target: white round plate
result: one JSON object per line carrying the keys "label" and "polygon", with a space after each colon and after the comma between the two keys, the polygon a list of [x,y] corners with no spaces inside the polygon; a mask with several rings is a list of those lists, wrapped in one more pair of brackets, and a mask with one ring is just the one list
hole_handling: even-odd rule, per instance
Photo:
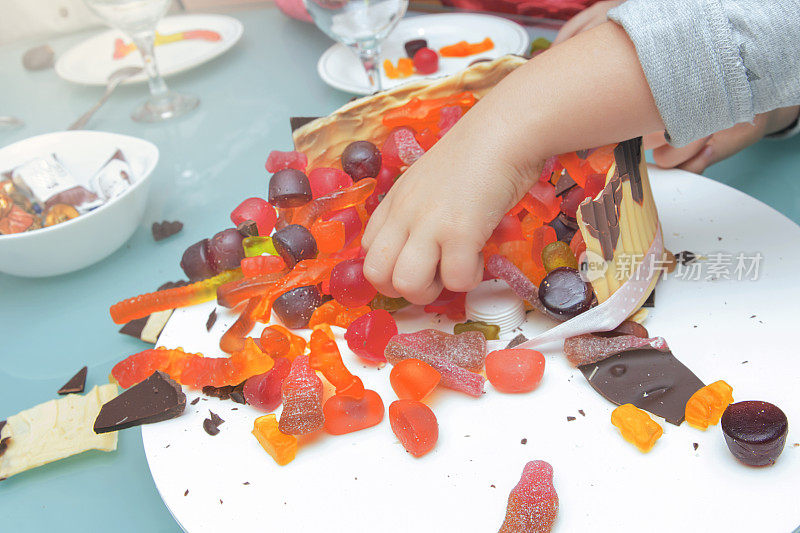
{"label": "white round plate", "polygon": [[[242,23],[233,17],[209,14],[193,14],[166,17],[160,21],[157,28],[158,32],[165,35],[190,30],[210,30],[219,34],[221,39],[217,41],[210,41],[198,39],[188,39],[156,46],[155,51],[156,60],[162,75],[167,76],[193,68],[222,54],[231,48],[240,38],[243,32]],[[105,85],[110,74],[121,68],[131,66],[144,66],[141,56],[136,50],[119,59],[114,59],[115,41],[120,38],[126,43],[131,43],[131,39],[118,30],[112,29],[81,42],[60,56],[55,66],[56,73],[63,79],[76,83],[90,85]],[[147,75],[144,72],[127,80],[126,84],[147,81]]]}
{"label": "white round plate", "polygon": [[[413,16],[402,19],[383,43],[379,70],[384,90],[418,79],[440,77],[460,71],[477,58],[493,59],[508,54],[523,54],[528,51],[529,36],[524,27],[510,20],[490,15],[461,13]],[[407,41],[424,38],[433,50],[464,40],[470,42],[481,41],[490,36],[496,46],[492,50],[465,58],[439,58],[439,71],[428,76],[416,75],[402,79],[390,79],[386,77],[382,64],[384,59],[389,59],[396,65],[399,58],[406,57],[404,45]],[[323,53],[317,64],[318,73],[325,83],[337,89],[354,94],[366,95],[370,92],[363,66],[351,49],[338,42]]]}
{"label": "white round plate", "polygon": [[[499,394],[487,383],[485,396],[477,399],[450,390],[438,390],[429,402],[439,421],[439,442],[434,450],[419,460],[407,454],[394,436],[387,420],[372,428],[340,437],[322,434],[301,446],[293,463],[278,467],[249,432],[259,413],[248,406],[203,397],[176,419],[142,427],[143,442],[153,478],[166,505],[185,531],[198,532],[228,529],[276,532],[496,532],[503,520],[508,496],[528,460],[542,459],[552,464],[561,507],[554,531],[559,532],[792,531],[799,523],[796,502],[800,473],[799,420],[800,358],[796,357],[798,282],[800,228],[776,211],[732,188],[687,172],[649,169],[668,248],[674,251],[689,250],[707,256],[702,276],[726,261],[712,261],[715,251],[734,254],[728,271],[735,278],[736,254],[762,254],[757,280],[688,281],[670,277],[658,284],[656,304],[646,324],[651,334],[664,336],[677,356],[707,384],[722,378],[733,386],[735,400],[757,399],[776,403],[790,419],[786,448],[774,466],[758,469],[739,464],[727,449],[719,425],[702,432],[685,424],[677,427],[657,418],[665,433],[647,455],[623,440],[609,420],[614,406],[594,391],[579,371],[570,367],[558,346],[546,352],[545,379],[535,391],[521,395]],[[225,312],[208,334],[205,325],[212,303],[175,312],[160,338],[163,345],[218,354],[217,341],[234,317]],[[344,362],[388,403],[396,399],[388,383],[389,366],[379,369],[361,364],[340,341]],[[452,323],[412,310],[397,313],[401,332],[433,327],[451,331]],[[210,437],[201,426],[210,409],[226,420],[217,436]],[[554,324],[532,315],[523,327],[528,337]],[[189,401],[199,393],[188,391]]]}

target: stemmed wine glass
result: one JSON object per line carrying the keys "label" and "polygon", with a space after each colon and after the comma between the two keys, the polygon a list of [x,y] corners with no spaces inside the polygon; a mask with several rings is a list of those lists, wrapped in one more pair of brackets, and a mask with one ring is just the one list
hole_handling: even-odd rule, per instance
{"label": "stemmed wine glass", "polygon": [[353,49],[360,59],[366,72],[371,93],[382,90],[379,68],[380,47],[383,40],[393,29],[406,12],[409,0],[304,0],[306,7],[318,28],[331,37]]}
{"label": "stemmed wine glass", "polygon": [[84,0],[88,7],[98,15],[105,23],[126,33],[132,40],[141,54],[148,79],[150,97],[131,114],[133,120],[140,122],[158,122],[180,116],[196,108],[200,100],[195,96],[176,93],[169,90],[160,73],[154,55],[154,42],[156,25],[169,8],[171,0]]}

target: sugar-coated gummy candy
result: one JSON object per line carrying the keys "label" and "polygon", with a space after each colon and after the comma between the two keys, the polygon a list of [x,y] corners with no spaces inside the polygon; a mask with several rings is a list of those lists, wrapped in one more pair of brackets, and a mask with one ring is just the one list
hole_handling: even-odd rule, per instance
{"label": "sugar-coated gummy candy", "polygon": [[[477,368],[478,360],[482,366],[485,355],[485,339],[481,333],[471,332],[478,337],[472,341],[474,353],[459,353],[459,343],[448,343],[440,335],[449,335],[443,332],[429,333],[437,330],[424,330],[413,334],[399,334],[393,337],[389,342],[384,353],[388,362],[394,364],[405,359],[414,358],[424,361],[437,370],[441,375],[441,383],[446,387],[477,397],[482,396],[485,379],[482,375],[470,371],[458,365],[454,360],[458,360],[469,363],[472,368]],[[483,352],[474,348],[478,341],[483,344]],[[467,333],[457,336],[462,337],[471,333]],[[461,346],[466,348],[467,344]]]}
{"label": "sugar-coated gummy candy", "polygon": [[403,399],[420,401],[432,393],[441,380],[441,374],[434,368],[423,361],[416,359],[405,359],[395,364],[390,373],[390,383],[398,398]]}
{"label": "sugar-coated gummy candy", "polygon": [[653,421],[649,414],[642,410],[632,404],[628,403],[615,408],[611,416],[611,421],[614,426],[618,428],[623,438],[627,441],[633,444],[643,453],[649,452],[663,433],[663,429],[657,422]]}
{"label": "sugar-coated gummy candy", "polygon": [[358,356],[372,362],[382,362],[386,361],[384,353],[389,342],[398,332],[396,322],[389,312],[381,309],[371,311],[356,319],[349,325],[344,337],[350,349]]}
{"label": "sugar-coated gummy candy", "polygon": [[440,118],[438,123],[439,133],[441,137],[448,132],[463,115],[465,113],[460,106],[443,106],[440,112]]}
{"label": "sugar-coated gummy candy", "polygon": [[279,465],[283,466],[294,460],[298,446],[298,441],[295,436],[282,433],[279,428],[279,424],[274,414],[269,414],[257,418],[254,422],[254,427],[252,433],[262,447],[275,461]]}
{"label": "sugar-coated gummy candy", "polygon": [[318,247],[313,235],[306,227],[296,224],[291,224],[277,231],[272,237],[272,242],[275,248],[288,267],[292,267],[298,262],[303,260],[316,258],[318,253]]}
{"label": "sugar-coated gummy candy", "polygon": [[548,533],[552,531],[558,513],[559,501],[553,482],[553,468],[549,463],[539,460],[528,462],[525,466],[520,480],[509,494],[505,519],[498,533]]}
{"label": "sugar-coated gummy candy", "polygon": [[298,357],[293,361],[289,374],[284,380],[282,386],[282,394],[283,408],[279,421],[279,429],[281,433],[295,435],[311,433],[322,428],[324,424],[323,403],[323,384],[309,364],[309,357],[304,355]]}
{"label": "sugar-coated gummy candy", "polygon": [[420,457],[431,451],[435,446],[438,439],[438,422],[432,410],[426,405],[418,401],[401,399],[393,402],[389,407],[389,417],[392,430],[407,452],[416,457]]}
{"label": "sugar-coated gummy candy", "polygon": [[538,351],[526,349],[505,349],[491,352],[487,355],[485,364],[487,379],[498,391],[506,393],[520,393],[529,392],[537,388],[543,376],[545,365],[545,360],[542,354]]}
{"label": "sugar-coated gummy candy", "polygon": [[356,141],[349,144],[344,150],[341,157],[342,168],[355,182],[365,178],[375,178],[378,174],[381,168],[381,153],[375,145],[368,141]]}
{"label": "sugar-coated gummy candy", "polygon": [[606,337],[595,334],[585,334],[565,339],[564,344],[564,353],[571,364],[576,367],[597,362],[622,352],[640,349],[651,348],[667,352],[669,348],[664,338],[660,337],[649,338],[632,335],[623,335],[612,337]]}
{"label": "sugar-coated gummy candy", "polygon": [[517,296],[531,304],[533,307],[542,312],[546,312],[545,308],[539,300],[538,289],[510,260],[499,254],[496,254],[489,257],[486,267],[488,272],[493,276],[503,280],[507,283]]}
{"label": "sugar-coated gummy candy", "polygon": [[732,387],[722,379],[703,387],[696,391],[687,402],[685,410],[685,420],[693,427],[704,430],[710,425],[715,425],[719,422],[722,415],[726,408],[733,402]]}
{"label": "sugar-coated gummy candy", "polygon": [[305,171],[307,164],[307,159],[306,155],[300,152],[292,151],[285,152],[279,151],[271,151],[268,157],[265,166],[268,173],[275,173],[284,169],[293,169],[301,171]]}
{"label": "sugar-coated gummy candy", "polygon": [[773,404],[763,401],[744,401],[730,404],[723,414],[721,420],[721,427],[728,447],[731,452],[739,461],[750,466],[769,466],[775,463],[783,450],[788,432],[788,420],[784,412]]}
{"label": "sugar-coated gummy candy", "polygon": [[384,412],[384,405],[380,396],[375,391],[366,389],[360,399],[348,395],[336,394],[330,397],[325,403],[323,409],[325,420],[324,429],[330,434],[337,435],[349,433],[375,426],[383,420]]}
{"label": "sugar-coated gummy candy", "polygon": [[363,266],[364,262],[363,258],[357,258],[340,262],[333,268],[330,278],[330,287],[331,295],[341,304],[348,307],[359,307],[367,304],[373,299],[377,292],[370,282],[365,277],[363,271]]}
{"label": "sugar-coated gummy candy", "polygon": [[499,340],[500,327],[496,325],[487,323],[482,321],[468,321],[463,323],[458,323],[454,325],[454,334],[458,335],[470,331],[476,331],[482,333],[486,340]]}
{"label": "sugar-coated gummy candy", "polygon": [[302,206],[312,200],[312,193],[309,181],[306,175],[301,171],[294,169],[284,169],[275,173],[270,180],[268,190],[268,199],[270,204],[280,208],[294,208]]}
{"label": "sugar-coated gummy candy", "polygon": [[577,270],[565,267],[559,267],[549,272],[541,282],[538,292],[540,301],[551,315],[564,319],[571,318],[589,309],[593,299],[593,291],[590,283],[585,282]]}
{"label": "sugar-coated gummy candy", "polygon": [[317,287],[312,285],[300,287],[287,291],[276,299],[273,304],[273,309],[283,324],[292,329],[298,329],[306,327],[315,309],[320,306],[323,302],[322,296]]}
{"label": "sugar-coated gummy candy", "polygon": [[347,173],[342,170],[334,168],[320,167],[309,172],[308,177],[312,193],[314,199],[322,197],[332,193],[340,189],[344,189],[353,185],[353,180]]}
{"label": "sugar-coated gummy candy", "polygon": [[565,267],[578,270],[578,262],[568,244],[560,241],[555,241],[545,246],[541,253],[542,260],[544,268],[548,273],[556,268]]}
{"label": "sugar-coated gummy candy", "polygon": [[274,365],[272,369],[265,373],[250,377],[245,382],[243,388],[243,393],[247,403],[257,409],[264,412],[270,412],[276,409],[280,404],[282,399],[281,394],[281,389],[283,381],[288,375],[292,363],[285,357],[279,357],[274,360]]}
{"label": "sugar-coated gummy candy", "polygon": [[257,226],[259,235],[268,236],[274,228],[277,218],[277,213],[274,207],[262,198],[254,197],[243,200],[231,213],[230,218],[234,225],[238,226],[244,222],[251,220],[255,222]]}
{"label": "sugar-coated gummy candy", "polygon": [[385,141],[381,150],[383,158],[387,165],[397,168],[411,165],[424,154],[424,151],[415,138],[414,131],[407,127],[401,127],[393,130]]}
{"label": "sugar-coated gummy candy", "polygon": [[419,351],[440,356],[468,370],[477,372],[483,368],[487,350],[486,338],[481,332],[472,330],[457,334],[452,334],[433,329],[426,329],[415,332],[396,335],[392,340]]}

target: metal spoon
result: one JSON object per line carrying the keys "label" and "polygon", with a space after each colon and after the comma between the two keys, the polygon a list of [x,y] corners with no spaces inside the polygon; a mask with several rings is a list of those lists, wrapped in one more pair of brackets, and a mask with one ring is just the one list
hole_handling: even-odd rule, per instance
{"label": "metal spoon", "polygon": [[140,73],[144,69],[141,67],[124,67],[115,71],[109,75],[105,92],[97,103],[71,125],[66,129],[71,130],[82,129],[95,113],[108,99],[116,88],[125,80]]}

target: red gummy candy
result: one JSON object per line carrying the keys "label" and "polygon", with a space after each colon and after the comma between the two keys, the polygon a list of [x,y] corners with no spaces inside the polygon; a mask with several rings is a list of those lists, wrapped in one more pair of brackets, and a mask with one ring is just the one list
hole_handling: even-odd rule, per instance
{"label": "red gummy candy", "polygon": [[532,391],[538,386],[542,378],[545,366],[544,356],[539,351],[524,349],[507,349],[492,352],[487,355],[485,364],[487,378],[497,391],[508,393],[520,393]]}
{"label": "red gummy candy", "polygon": [[322,217],[322,220],[331,221],[339,221],[343,223],[344,228],[345,247],[352,243],[355,238],[361,234],[363,225],[361,220],[355,207],[350,207],[350,208],[339,210]]}
{"label": "red gummy candy", "polygon": [[434,414],[428,406],[418,401],[412,400],[398,400],[389,405],[389,416],[392,429],[394,433],[407,452],[417,457],[423,456],[434,448],[438,439],[438,423]]}
{"label": "red gummy candy", "polygon": [[312,193],[314,199],[327,195],[337,190],[350,187],[354,183],[351,177],[342,170],[333,168],[321,167],[313,170],[308,174],[308,178]]}
{"label": "red gummy candy", "polygon": [[506,214],[500,221],[489,239],[497,244],[499,244],[510,241],[524,240],[521,223],[519,217],[511,214]]}
{"label": "red gummy candy", "polygon": [[283,381],[289,374],[291,363],[288,359],[284,357],[276,358],[273,368],[268,372],[248,378],[245,382],[243,389],[244,396],[247,403],[257,409],[266,412],[270,412],[277,408],[281,403],[281,389]]}
{"label": "red gummy candy", "polygon": [[381,150],[383,160],[387,166],[398,168],[411,165],[424,154],[424,151],[417,141],[414,134],[413,130],[407,127],[400,127],[395,129],[390,133]]}
{"label": "red gummy candy", "polygon": [[571,188],[561,195],[560,211],[573,219],[576,217],[578,207],[583,200],[587,197],[586,191],[581,187],[576,185]]}
{"label": "red gummy candy", "polygon": [[324,416],[322,407],[323,391],[322,381],[310,367],[308,356],[299,356],[293,362],[289,374],[284,380],[282,386],[282,400],[284,405],[279,422],[279,429],[281,433],[292,435],[307,434],[321,429],[324,424]]}
{"label": "red gummy candy", "polygon": [[412,400],[420,401],[432,393],[441,380],[441,374],[435,369],[423,361],[411,358],[403,360],[394,365],[390,374],[390,383],[398,398]]}
{"label": "red gummy candy", "polygon": [[381,309],[376,309],[358,318],[350,324],[344,336],[349,348],[358,356],[371,362],[386,362],[384,351],[391,338],[397,334],[398,330],[395,320],[388,311]]}
{"label": "red gummy candy", "polygon": [[558,497],[553,484],[553,470],[551,465],[544,461],[538,460],[529,462],[525,466],[520,481],[512,490],[509,495],[505,519],[498,533],[551,533],[558,511]]}
{"label": "red gummy candy", "polygon": [[425,306],[424,312],[434,314],[443,314],[452,320],[458,321],[462,321],[466,318],[465,303],[466,293],[455,293],[444,288],[435,301]]}
{"label": "red gummy candy", "polygon": [[413,55],[413,61],[414,67],[419,74],[427,75],[435,73],[439,67],[439,56],[435,51],[426,47],[422,47]]}
{"label": "red gummy candy", "polygon": [[243,258],[240,264],[243,275],[247,278],[251,278],[285,271],[287,267],[283,259],[279,256],[265,255]]}
{"label": "red gummy candy", "polygon": [[585,334],[565,339],[564,344],[564,352],[567,358],[574,367],[594,363],[619,353],[631,350],[650,348],[666,352],[669,348],[663,337],[645,338],[634,335],[621,335],[612,337],[590,334]]}
{"label": "red gummy candy", "polygon": [[594,150],[587,156],[586,161],[595,172],[601,173],[605,176],[607,172],[610,168],[614,161],[614,150],[617,145],[616,143],[600,147]]}
{"label": "red gummy candy", "polygon": [[438,137],[431,132],[429,128],[425,128],[422,132],[415,134],[415,138],[422,149],[427,152],[438,141]]}
{"label": "red gummy candy", "polygon": [[586,160],[582,159],[574,152],[558,155],[558,161],[561,163],[575,183],[584,188],[585,188],[588,175],[595,172]]}
{"label": "red gummy candy", "polygon": [[283,152],[281,151],[271,151],[268,157],[265,166],[266,170],[270,173],[275,173],[281,170],[288,169],[295,169],[301,171],[305,171],[308,161],[306,155],[300,152],[294,151]]}
{"label": "red gummy candy", "polygon": [[554,175],[560,175],[563,167],[558,160],[558,156],[553,156],[548,158],[543,165],[540,175],[539,181],[546,182],[550,182]]}
{"label": "red gummy candy", "polygon": [[323,409],[325,419],[324,430],[333,435],[339,435],[353,432],[377,425],[382,421],[384,414],[384,405],[380,396],[374,390],[365,390],[362,398],[358,399],[346,395],[336,394],[328,399],[325,403]]}
{"label": "red gummy candy", "polygon": [[243,222],[250,220],[256,222],[259,235],[268,236],[274,228],[277,221],[277,213],[274,207],[262,198],[253,197],[245,200],[231,212],[230,219],[236,227]]}
{"label": "red gummy candy", "polygon": [[359,307],[368,304],[375,296],[377,292],[370,282],[365,278],[363,271],[363,259],[359,258],[340,262],[333,269],[330,276],[330,291],[335,300],[347,307]]}
{"label": "red gummy candy", "polygon": [[530,203],[528,204],[529,212],[546,223],[554,219],[560,211],[560,200],[555,193],[556,191],[554,186],[547,182],[543,182],[539,181],[532,187],[528,193],[531,199]]}

